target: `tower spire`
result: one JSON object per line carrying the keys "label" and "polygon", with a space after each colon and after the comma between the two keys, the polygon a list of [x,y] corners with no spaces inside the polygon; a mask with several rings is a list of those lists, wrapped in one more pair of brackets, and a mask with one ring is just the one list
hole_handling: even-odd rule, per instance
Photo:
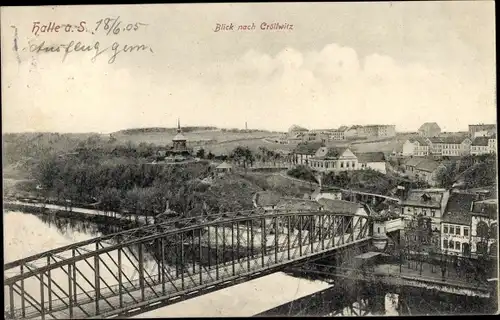
{"label": "tower spire", "polygon": [[180,133],[181,131],[180,122],[180,118],[178,118],[178,125],[177,132]]}

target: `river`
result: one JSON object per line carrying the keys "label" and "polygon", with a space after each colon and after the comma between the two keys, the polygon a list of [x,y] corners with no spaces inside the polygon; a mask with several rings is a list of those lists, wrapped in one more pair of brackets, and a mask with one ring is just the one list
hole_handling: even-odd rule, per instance
{"label": "river", "polygon": [[[137,318],[148,317],[214,317],[237,316],[246,317],[256,315],[292,301],[332,287],[328,282],[310,280],[294,277],[281,272],[270,275],[197,297],[141,314]],[[90,239],[102,235],[103,228],[92,223],[70,221],[66,219],[55,223],[31,214],[6,211],[4,215],[4,245],[5,251],[4,258],[6,263],[48,250],[73,243]],[[380,295],[385,296],[385,315],[399,315],[396,310],[397,296],[383,291]],[[132,266],[123,265],[123,270],[131,277],[135,277]],[[104,273],[103,278],[107,281],[113,281],[111,274]],[[35,293],[38,283],[33,283]],[[65,281],[65,277],[61,274],[61,281]],[[349,310],[346,309],[345,314],[349,314]],[[26,285],[29,291],[30,284]],[[58,275],[52,275],[57,279]]]}

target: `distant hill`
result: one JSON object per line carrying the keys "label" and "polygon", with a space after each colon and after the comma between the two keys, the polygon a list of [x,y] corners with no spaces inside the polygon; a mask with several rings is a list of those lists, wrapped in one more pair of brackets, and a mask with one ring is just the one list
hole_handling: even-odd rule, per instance
{"label": "distant hill", "polygon": [[[276,132],[265,130],[251,129],[225,128],[221,128],[210,126],[185,126],[187,127],[182,127],[182,131],[186,133],[192,132],[209,131],[231,132],[234,133],[250,133],[259,132],[274,133]],[[133,135],[137,134],[160,133],[172,133],[176,132],[177,128],[153,127],[149,127],[145,128],[134,128],[121,130],[111,134]]]}
{"label": "distant hill", "polygon": [[[176,132],[177,128],[154,127],[153,127],[149,127],[145,128],[134,128],[121,130],[113,133],[114,134],[121,134],[130,135],[134,134],[153,133]],[[204,127],[182,127],[182,131],[184,132],[201,131],[209,131],[220,130],[216,127],[208,126]]]}

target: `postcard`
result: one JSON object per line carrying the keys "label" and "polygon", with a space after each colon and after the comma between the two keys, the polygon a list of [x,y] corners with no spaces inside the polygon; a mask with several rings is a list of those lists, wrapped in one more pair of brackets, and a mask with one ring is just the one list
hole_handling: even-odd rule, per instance
{"label": "postcard", "polygon": [[498,309],[498,224],[495,26],[494,1],[395,2],[150,4],[1,7],[1,44],[4,235],[4,315],[6,319],[29,319],[306,316],[386,316],[496,314]]}

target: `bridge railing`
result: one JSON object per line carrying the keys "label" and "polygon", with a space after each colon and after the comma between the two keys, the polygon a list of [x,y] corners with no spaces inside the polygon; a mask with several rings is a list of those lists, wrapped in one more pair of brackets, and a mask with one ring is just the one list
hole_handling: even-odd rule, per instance
{"label": "bridge railing", "polygon": [[28,263],[20,264],[22,273],[6,278],[4,282],[4,291],[9,318],[26,318],[30,317],[77,318],[121,314],[134,307],[140,307],[153,302],[161,302],[170,297],[213,286],[245,276],[250,276],[262,271],[278,269],[295,262],[367,239],[369,224],[366,216],[342,215],[322,211],[318,212],[278,212],[267,214],[226,216],[185,226],[177,229],[161,228],[134,238],[129,238],[107,246],[96,246],[94,251],[72,251],[76,254],[68,258],[57,259],[55,254],[48,257],[53,259],[43,267],[30,268]]}

